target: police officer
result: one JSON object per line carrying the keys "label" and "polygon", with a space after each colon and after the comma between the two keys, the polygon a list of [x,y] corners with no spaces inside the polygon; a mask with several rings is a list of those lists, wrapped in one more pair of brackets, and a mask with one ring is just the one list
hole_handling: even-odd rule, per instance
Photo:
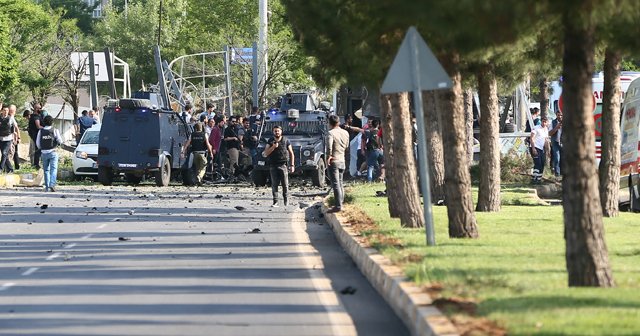
{"label": "police officer", "polygon": [[191,151],[193,155],[193,165],[195,169],[197,181],[197,185],[201,185],[207,165],[207,160],[206,156],[207,150],[211,155],[212,158],[214,154],[212,147],[209,142],[203,129],[203,123],[196,123],[194,127],[194,131],[183,147],[180,155],[184,157],[188,148],[191,144]]}
{"label": "police officer", "polygon": [[44,119],[44,127],[38,131],[36,139],[36,146],[41,150],[42,165],[44,172],[44,191],[55,191],[58,162],[58,155],[56,151],[56,147],[63,143],[60,133],[57,129],[52,128],[53,118],[48,114]]}
{"label": "police officer", "polygon": [[278,185],[281,184],[283,189],[283,197],[284,205],[288,206],[288,173],[294,171],[294,155],[291,143],[283,135],[282,127],[276,124],[273,128],[274,137],[270,139],[263,153],[263,155],[269,163],[273,198],[273,203],[272,207],[278,207]]}

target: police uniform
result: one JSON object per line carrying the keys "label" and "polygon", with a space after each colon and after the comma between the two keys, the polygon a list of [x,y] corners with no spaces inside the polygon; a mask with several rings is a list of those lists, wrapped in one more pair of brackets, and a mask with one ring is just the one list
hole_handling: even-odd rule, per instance
{"label": "police uniform", "polygon": [[201,183],[206,171],[207,161],[206,154],[208,149],[206,144],[207,138],[205,132],[193,132],[191,135],[191,148],[193,156],[193,164],[196,174],[198,183]]}
{"label": "police uniform", "polygon": [[55,191],[55,187],[57,181],[58,155],[55,148],[63,142],[57,129],[55,129],[50,126],[46,126],[38,132],[36,140],[36,145],[41,151],[42,166],[44,173],[44,185],[45,191]]}

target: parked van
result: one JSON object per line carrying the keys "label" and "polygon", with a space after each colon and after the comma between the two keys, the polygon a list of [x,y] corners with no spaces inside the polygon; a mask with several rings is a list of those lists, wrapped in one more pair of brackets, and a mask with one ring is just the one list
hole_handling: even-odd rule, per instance
{"label": "parked van", "polygon": [[630,190],[631,209],[635,211],[640,211],[640,119],[640,78],[637,78],[629,85],[622,109],[621,122],[621,178],[627,179]]}

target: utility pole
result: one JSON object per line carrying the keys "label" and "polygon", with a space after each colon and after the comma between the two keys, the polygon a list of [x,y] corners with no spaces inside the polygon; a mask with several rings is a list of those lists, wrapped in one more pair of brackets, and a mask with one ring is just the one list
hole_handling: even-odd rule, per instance
{"label": "utility pole", "polygon": [[[259,0],[259,27],[258,50],[258,87],[261,87],[266,92],[264,89],[264,85],[266,85],[266,82],[268,67],[267,57],[268,53],[268,44],[267,40],[268,26],[268,0]],[[259,102],[256,102],[256,106],[260,106]]]}
{"label": "utility pole", "polygon": [[160,0],[159,13],[158,33],[157,40],[157,45],[160,46],[161,33],[162,21],[163,4],[163,0]]}

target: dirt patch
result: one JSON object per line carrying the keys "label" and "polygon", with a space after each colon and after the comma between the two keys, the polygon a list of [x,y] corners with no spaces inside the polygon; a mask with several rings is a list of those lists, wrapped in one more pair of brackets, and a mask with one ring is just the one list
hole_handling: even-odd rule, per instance
{"label": "dirt patch", "polygon": [[450,318],[452,322],[456,327],[462,336],[477,336],[481,335],[500,336],[508,335],[506,330],[487,318],[475,317],[460,314],[452,316]]}
{"label": "dirt patch", "polygon": [[357,207],[349,205],[345,205],[346,210],[341,213],[346,219],[346,224],[350,224],[355,231],[360,234],[368,246],[391,246],[400,249],[404,248],[402,242],[396,238],[386,236],[375,231],[379,228],[378,227],[373,220],[367,214]]}

